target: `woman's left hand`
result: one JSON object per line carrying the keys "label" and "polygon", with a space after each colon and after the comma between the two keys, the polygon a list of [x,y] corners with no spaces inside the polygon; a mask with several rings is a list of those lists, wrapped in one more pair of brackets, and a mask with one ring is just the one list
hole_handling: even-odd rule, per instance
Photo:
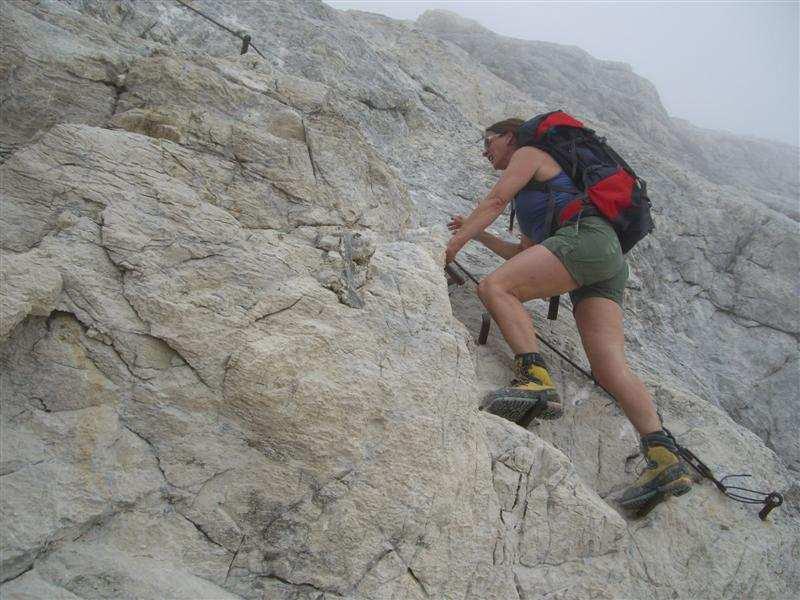
{"label": "woman's left hand", "polygon": [[465,242],[462,242],[455,236],[450,239],[447,245],[446,249],[445,258],[445,264],[452,263],[458,253],[462,248]]}

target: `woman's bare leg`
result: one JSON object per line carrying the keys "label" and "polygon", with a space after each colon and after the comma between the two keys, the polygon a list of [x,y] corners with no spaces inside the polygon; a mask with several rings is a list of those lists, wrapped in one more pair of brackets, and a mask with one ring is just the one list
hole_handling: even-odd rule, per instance
{"label": "woman's bare leg", "polygon": [[545,298],[574,290],[579,287],[559,259],[544,246],[537,245],[522,251],[480,282],[478,289],[479,297],[498,325],[505,339],[515,354],[538,352],[538,343],[530,316],[521,303],[534,298]]}
{"label": "woman's bare leg", "polygon": [[628,367],[624,352],[623,316],[620,306],[612,300],[598,297],[590,297],[580,301],[576,307],[574,315],[586,354],[595,377],[600,384],[612,394],[638,432],[641,436],[661,430],[661,425],[651,396],[642,382]]}

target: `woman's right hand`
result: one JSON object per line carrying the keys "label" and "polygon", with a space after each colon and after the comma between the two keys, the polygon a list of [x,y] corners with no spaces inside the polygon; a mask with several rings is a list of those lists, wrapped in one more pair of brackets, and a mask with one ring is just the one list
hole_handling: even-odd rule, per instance
{"label": "woman's right hand", "polygon": [[464,215],[454,215],[451,220],[448,224],[448,229],[455,234],[462,226],[465,219]]}

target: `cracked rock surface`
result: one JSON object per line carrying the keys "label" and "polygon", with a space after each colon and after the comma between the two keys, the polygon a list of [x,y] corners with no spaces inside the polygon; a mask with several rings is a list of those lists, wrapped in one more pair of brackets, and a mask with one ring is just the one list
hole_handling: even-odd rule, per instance
{"label": "cracked rock surface", "polygon": [[[520,46],[442,12],[428,13],[418,24],[334,10],[319,2],[191,3],[237,30],[250,31],[260,52],[239,56],[240,41],[173,1],[20,0],[2,5],[0,196],[0,373],[0,596],[11,598],[493,599],[572,598],[786,598],[800,585],[796,426],[797,346],[795,180],[780,167],[795,150],[761,141],[779,184],[766,196],[754,196],[755,174],[746,143],[669,119],[650,84],[626,69],[559,46]],[[474,345],[481,312],[471,284],[448,291],[442,271],[446,214],[467,211],[495,180],[479,156],[482,127],[500,118],[545,110],[558,99],[596,128],[619,133],[619,147],[651,184],[660,229],[631,256],[632,276],[626,295],[628,348],[671,429],[718,474],[749,471],[755,483],[785,492],[786,504],[761,523],[754,508],[730,503],[708,484],[634,522],[618,512],[613,499],[635,476],[635,434],[617,408],[554,354],[546,353],[566,404],[564,418],[523,429],[475,410],[484,391],[507,383],[511,356],[494,327],[486,346]],[[602,79],[613,70],[615,95],[559,96],[559,71],[579,67]],[[567,309],[558,322],[541,327],[563,352],[581,361],[580,345]],[[499,263],[471,246],[462,261],[479,276]],[[551,65],[536,82],[521,75],[541,63]],[[544,322],[544,304],[530,303],[536,324]]]}

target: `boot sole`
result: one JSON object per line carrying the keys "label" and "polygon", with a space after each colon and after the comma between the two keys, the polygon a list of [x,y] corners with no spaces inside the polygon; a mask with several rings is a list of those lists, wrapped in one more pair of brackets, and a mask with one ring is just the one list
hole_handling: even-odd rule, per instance
{"label": "boot sole", "polygon": [[646,508],[648,513],[656,505],[670,496],[680,496],[690,491],[692,484],[691,478],[686,474],[676,479],[623,502],[619,502],[620,506],[628,510],[640,511]]}
{"label": "boot sole", "polygon": [[562,416],[563,411],[560,403],[541,398],[535,400],[525,397],[518,397],[507,396],[489,400],[480,410],[505,418],[523,427],[527,427],[534,418],[553,420]]}
{"label": "boot sole", "polygon": [[658,505],[669,497],[669,495],[677,496],[682,495],[688,492],[690,485],[681,491],[678,491],[671,494],[663,493],[659,493],[644,503],[635,508],[630,508],[626,509],[629,518],[635,520],[643,518],[648,514]]}

